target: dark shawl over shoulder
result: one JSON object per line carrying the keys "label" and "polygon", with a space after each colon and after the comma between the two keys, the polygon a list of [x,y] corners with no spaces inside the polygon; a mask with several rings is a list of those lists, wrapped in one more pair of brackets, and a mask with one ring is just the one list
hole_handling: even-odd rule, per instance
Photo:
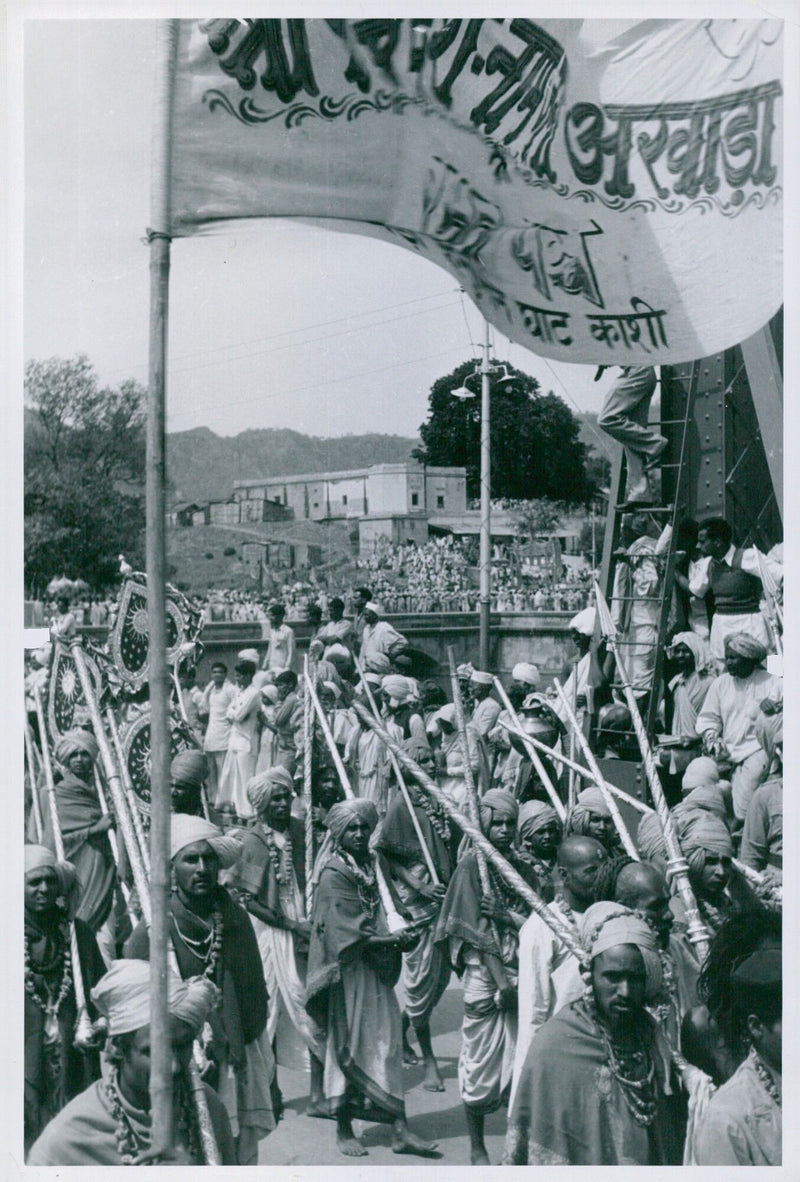
{"label": "dark shawl over shoulder", "polygon": [[481,913],[480,906],[482,892],[476,855],[473,851],[465,855],[459,862],[455,869],[442,905],[435,936],[436,942],[450,941],[450,960],[456,973],[460,976],[464,970],[463,953],[466,945],[479,951],[500,957],[500,951],[492,934],[489,922]]}
{"label": "dark shawl over shoulder", "polygon": [[[222,1020],[234,1060],[241,1058],[242,1046],[255,1040],[265,1028],[267,1017],[267,992],[256,938],[248,913],[232,900],[224,888],[217,887],[215,902],[221,909],[223,925],[222,956],[222,978],[218,967],[214,982],[222,988]],[[205,966],[175,934],[173,926],[173,943],[182,979],[202,974]],[[204,931],[198,918],[188,911],[173,892],[170,902],[173,925],[176,914],[182,931],[194,938],[202,937]],[[149,959],[149,937],[146,927],[142,922],[125,945],[125,956],[140,959]]]}
{"label": "dark shawl over shoulder", "polygon": [[324,1028],[328,1023],[328,990],[341,982],[341,967],[361,956],[386,985],[393,988],[399,978],[402,956],[398,949],[383,949],[378,953],[369,953],[363,948],[364,937],[389,934],[381,905],[372,916],[367,911],[361,899],[356,878],[342,860],[334,855],[323,869],[315,894],[308,964],[306,1008],[313,1019]]}
{"label": "dark shawl over shoulder", "polygon": [[[69,772],[65,772],[55,789],[56,808],[63,841],[65,859],[74,865],[80,882],[80,890],[77,916],[83,920],[95,931],[99,930],[109,915],[113,901],[116,871],[108,832],[88,835],[87,831],[103,816],[95,788]],[[43,827],[42,844],[56,852],[49,799],[43,793]]]}
{"label": "dark shawl over shoulder", "polygon": [[[254,896],[261,904],[278,913],[283,912],[273,865],[261,823],[242,831],[242,843],[236,871],[236,886]],[[291,841],[293,869],[301,895],[305,895],[305,833],[303,821],[293,817],[289,821],[288,835]]]}
{"label": "dark shawl over shoulder", "polygon": [[[397,796],[388,809],[377,846],[383,853],[398,858],[401,862],[424,859],[419,841],[407,806],[402,796]],[[425,810],[419,806],[414,806],[414,812],[441,882],[446,885],[451,878],[451,862],[448,844],[435,831]]]}

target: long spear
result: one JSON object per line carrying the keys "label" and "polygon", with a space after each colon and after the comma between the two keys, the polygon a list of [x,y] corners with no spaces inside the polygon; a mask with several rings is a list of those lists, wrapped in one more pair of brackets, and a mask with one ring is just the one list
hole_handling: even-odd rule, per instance
{"label": "long spear", "polygon": [[[535,746],[529,744],[527,748],[534,766],[547,792],[553,806],[562,822],[565,818],[566,812],[563,804],[551,780]],[[526,735],[517,714],[499,678],[494,676],[494,685],[507,713],[514,724],[514,731],[521,739]]]}
{"label": "long spear", "polygon": [[[428,847],[410,797],[409,792],[396,757],[390,749],[389,756],[398,786],[409,813],[415,833],[422,852],[425,863],[434,885],[441,885],[431,853]],[[380,716],[377,705],[358,658],[354,656],[355,666],[361,680],[371,711],[376,720],[380,721]]]}
{"label": "long spear", "polygon": [[309,692],[310,678],[310,667],[307,653],[304,658],[303,717],[304,758],[303,767],[303,789],[305,838],[305,911],[307,920],[311,918],[313,903],[313,868],[314,862],[313,839],[312,790],[313,715]]}
{"label": "long spear", "polygon": [[569,722],[577,738],[588,764],[595,776],[596,782],[602,793],[610,812],[616,828],[627,853],[635,860],[639,861],[639,855],[620,813],[614,797],[609,791],[601,774],[595,758],[586,738],[579,726],[577,720],[558,680],[555,678],[554,684]]}
{"label": "long spear", "polygon": [[607,603],[598,584],[595,581],[595,597],[601,629],[614,656],[639,745],[647,778],[666,844],[670,872],[675,881],[686,911],[688,934],[696,948],[701,963],[705,958],[709,947],[709,935],[699,913],[696,899],[690,883],[688,863],[683,855],[673,820],[666,801],[626,666],[618,647],[616,631]]}
{"label": "long spear", "polygon": [[[355,795],[349,782],[346,771],[315,690],[309,679],[307,683],[310,697],[335,766],[346,798],[354,799]],[[376,879],[382,903],[385,911],[390,932],[402,931],[408,926],[396,909],[378,859],[375,858]]]}
{"label": "long spear", "polygon": [[[62,834],[58,815],[54,779],[47,737],[45,718],[40,687],[35,685],[33,693],[41,740],[42,761],[54,840],[56,857],[61,863],[66,861]],[[90,1048],[93,1044],[93,1027],[88,1013],[83,976],[78,947],[74,921],[70,920],[69,925],[70,954],[77,1012],[77,1018],[74,1036],[75,1045],[80,1048]]]}
{"label": "long spear", "polygon": [[461,830],[473,843],[476,849],[494,868],[507,884],[532,909],[572,951],[574,944],[574,937],[570,930],[529,886],[516,870],[491,843],[476,825],[452,803],[450,799],[400,746],[360,703],[354,702],[351,708],[364,723],[369,726],[395,755],[402,766],[413,775],[418,783],[442,808]]}

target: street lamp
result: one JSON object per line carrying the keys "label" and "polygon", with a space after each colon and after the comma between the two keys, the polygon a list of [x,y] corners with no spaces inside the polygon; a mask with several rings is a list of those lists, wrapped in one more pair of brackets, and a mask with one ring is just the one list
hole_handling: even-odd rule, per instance
{"label": "street lamp", "polygon": [[[490,435],[490,380],[494,375],[496,381],[505,382],[514,381],[505,365],[499,366],[500,372],[490,362],[490,335],[489,324],[485,321],[485,328],[481,369],[480,497],[479,572],[479,663],[481,670],[489,670],[489,633],[491,602],[491,458]],[[463,401],[477,396],[467,387],[466,383],[450,393]]]}

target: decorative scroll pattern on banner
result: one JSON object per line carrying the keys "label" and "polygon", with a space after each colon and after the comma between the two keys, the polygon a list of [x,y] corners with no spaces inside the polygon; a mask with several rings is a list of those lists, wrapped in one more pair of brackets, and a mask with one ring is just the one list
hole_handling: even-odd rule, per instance
{"label": "decorative scroll pattern on banner", "polygon": [[[151,780],[151,732],[150,713],[149,707],[133,720],[121,733],[121,742],[126,765],[137,803],[143,815],[149,816],[151,796],[150,786]],[[196,744],[180,724],[170,717],[170,726],[171,758],[184,749],[196,749]]]}
{"label": "decorative scroll pattern on banner", "polygon": [[[108,639],[108,649],[120,678],[129,690],[139,690],[148,679],[149,631],[146,576],[135,573],[126,578],[119,595],[117,615]],[[171,664],[182,650],[194,644],[202,626],[201,616],[175,588],[168,586],[166,606],[167,660]]]}
{"label": "decorative scroll pattern on banner", "polygon": [[[74,728],[90,723],[90,715],[76,666],[68,647],[57,640],[54,644],[48,691],[47,710],[47,722],[51,738],[54,743],[63,735]],[[104,683],[96,661],[86,652],[86,662],[98,701],[102,697]]]}

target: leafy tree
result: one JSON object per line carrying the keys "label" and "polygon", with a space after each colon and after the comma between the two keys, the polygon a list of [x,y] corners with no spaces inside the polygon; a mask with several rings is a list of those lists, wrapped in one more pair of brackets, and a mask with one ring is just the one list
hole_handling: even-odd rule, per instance
{"label": "leafy tree", "polygon": [[[544,498],[572,503],[584,503],[590,491],[586,476],[586,447],[579,439],[579,422],[564,402],[551,392],[544,395],[536,379],[508,365],[510,380],[501,382],[494,376],[491,393],[491,446],[492,458],[491,497],[521,500]],[[428,420],[419,427],[423,446],[413,454],[430,465],[466,467],[468,497],[478,497],[480,484],[480,376],[471,360],[436,381],[430,390]],[[452,392],[465,385],[477,395],[469,399],[457,397]]]}
{"label": "leafy tree", "polygon": [[27,363],[25,374],[25,575],[28,586],[42,588],[54,576],[82,577],[95,589],[113,583],[119,572],[118,555],[123,552],[136,570],[143,565],[145,442],[145,390],[130,380],[113,389],[101,386],[87,357],[81,355],[69,360],[55,358]]}

